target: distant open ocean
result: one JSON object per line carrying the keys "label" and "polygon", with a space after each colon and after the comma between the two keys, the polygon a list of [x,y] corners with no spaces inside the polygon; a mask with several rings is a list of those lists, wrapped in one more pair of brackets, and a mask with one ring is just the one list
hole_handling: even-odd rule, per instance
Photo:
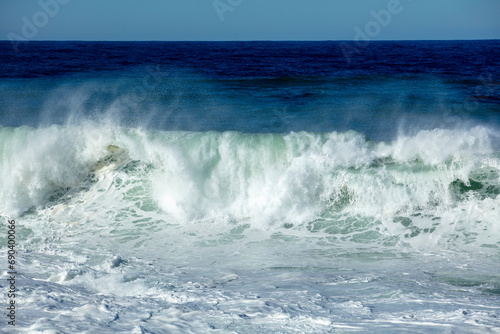
{"label": "distant open ocean", "polygon": [[[500,40],[460,41],[315,42],[28,42],[13,47],[9,41],[0,42],[0,233],[1,305],[0,332],[38,333],[500,333]],[[8,220],[15,220],[15,298],[9,296]],[[8,305],[15,300],[15,327],[8,325]]]}

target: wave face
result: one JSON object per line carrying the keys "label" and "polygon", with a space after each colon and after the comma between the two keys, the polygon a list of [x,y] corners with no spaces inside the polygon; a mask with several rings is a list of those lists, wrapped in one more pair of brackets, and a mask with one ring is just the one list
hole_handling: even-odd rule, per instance
{"label": "wave face", "polygon": [[[416,239],[426,248],[436,244],[446,248],[455,244],[472,244],[485,247],[497,247],[498,196],[500,192],[499,159],[491,144],[499,138],[485,127],[476,127],[466,131],[440,130],[422,131],[411,137],[401,137],[391,142],[374,142],[355,132],[268,134],[246,134],[234,132],[165,132],[107,126],[95,126],[90,125],[40,128],[2,128],[0,134],[3,143],[1,173],[3,186],[0,193],[1,211],[9,215],[18,215],[32,210],[55,211],[54,219],[70,220],[75,218],[58,211],[58,207],[78,206],[88,214],[101,215],[104,208],[115,219],[133,208],[149,219],[156,215],[162,216],[165,224],[187,224],[199,221],[209,221],[213,224],[245,223],[254,228],[270,230],[290,229],[310,233],[341,235],[346,240],[398,242]],[[122,156],[116,156],[109,147],[121,152]]]}

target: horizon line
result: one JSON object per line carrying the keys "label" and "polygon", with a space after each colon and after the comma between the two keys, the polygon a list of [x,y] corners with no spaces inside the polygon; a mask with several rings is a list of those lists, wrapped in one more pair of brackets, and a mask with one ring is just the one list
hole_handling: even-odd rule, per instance
{"label": "horizon line", "polygon": [[[78,39],[58,39],[30,40],[16,41],[19,43],[42,42],[380,42],[425,41],[491,41],[500,40],[500,38],[481,38],[473,39],[469,38],[463,39],[458,38],[456,39],[394,39],[366,40],[342,39],[337,40],[331,39],[299,39],[295,40],[293,39],[254,39],[240,40],[236,39],[232,40],[158,40],[154,39],[150,40],[123,40],[119,39],[115,40],[108,39],[102,40]],[[6,39],[0,39],[0,42],[14,42],[14,41]]]}

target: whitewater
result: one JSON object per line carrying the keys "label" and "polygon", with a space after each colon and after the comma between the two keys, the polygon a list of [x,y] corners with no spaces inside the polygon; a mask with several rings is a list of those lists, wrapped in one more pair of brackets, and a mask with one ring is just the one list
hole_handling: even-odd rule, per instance
{"label": "whitewater", "polygon": [[[34,127],[1,127],[0,211],[4,217],[16,217],[20,280],[18,330],[31,333],[90,332],[245,333],[368,331],[373,332],[437,332],[472,333],[497,332],[500,309],[498,289],[499,224],[500,158],[497,133],[480,125],[467,130],[433,129],[387,141],[375,142],[356,132],[265,134],[215,132],[160,131],[118,126],[109,122]],[[7,228],[3,224],[0,233],[6,236]]]}

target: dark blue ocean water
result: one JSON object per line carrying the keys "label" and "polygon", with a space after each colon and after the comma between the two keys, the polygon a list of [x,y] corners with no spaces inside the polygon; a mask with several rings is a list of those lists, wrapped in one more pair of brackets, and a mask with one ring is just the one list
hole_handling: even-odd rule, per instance
{"label": "dark blue ocean water", "polygon": [[406,133],[436,127],[445,128],[456,127],[470,122],[498,126],[500,122],[500,40],[481,41],[401,41],[375,42],[359,45],[349,42],[37,42],[21,43],[16,51],[9,42],[0,42],[0,125],[9,126],[66,123],[69,114],[74,118],[94,118],[110,112],[125,125],[171,130],[266,132],[310,131],[317,132],[356,130],[374,139],[391,139],[402,131]]}

